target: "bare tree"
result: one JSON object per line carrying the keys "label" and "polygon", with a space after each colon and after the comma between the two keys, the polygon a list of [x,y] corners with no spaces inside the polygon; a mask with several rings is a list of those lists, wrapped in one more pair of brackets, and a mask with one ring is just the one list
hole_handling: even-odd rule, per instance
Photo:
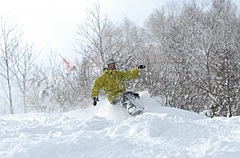
{"label": "bare tree", "polygon": [[0,25],[1,25],[0,36],[0,74],[4,79],[7,83],[7,88],[9,104],[9,109],[11,114],[15,113],[14,112],[13,105],[12,91],[13,81],[13,76],[11,72],[12,72],[13,66],[16,63],[13,63],[13,55],[18,53],[18,48],[21,41],[21,34],[17,26],[17,23],[10,24],[8,19],[1,18]]}
{"label": "bare tree", "polygon": [[13,58],[14,56],[13,60],[15,64],[13,66],[13,72],[16,79],[17,84],[22,94],[23,99],[24,113],[28,112],[27,111],[27,104],[26,100],[28,95],[27,94],[27,93],[29,89],[33,84],[33,82],[31,82],[32,76],[32,71],[36,60],[38,56],[37,54],[34,54],[32,47],[33,46],[28,46],[28,44],[26,44],[23,48],[19,48],[19,53],[15,54],[14,54]]}
{"label": "bare tree", "polygon": [[115,37],[119,34],[118,30],[116,30],[114,25],[108,20],[107,15],[103,18],[101,18],[100,8],[100,4],[96,4],[92,5],[94,6],[92,10],[88,10],[86,11],[87,15],[86,21],[79,25],[78,24],[77,35],[75,50],[80,54],[83,55],[93,62],[101,71],[104,66],[105,60],[105,59],[111,57],[112,57],[112,53],[114,53],[114,51],[119,51],[117,50],[113,50],[113,46],[117,45],[118,38]]}
{"label": "bare tree", "polygon": [[32,77],[30,80],[30,82],[32,86],[29,86],[27,99],[28,111],[41,111],[41,112],[46,110],[46,108],[47,107],[43,106],[43,102],[42,95],[46,94],[44,92],[46,86],[47,72],[45,68],[45,62],[43,63],[40,62],[39,64],[34,64],[34,66],[32,68]]}

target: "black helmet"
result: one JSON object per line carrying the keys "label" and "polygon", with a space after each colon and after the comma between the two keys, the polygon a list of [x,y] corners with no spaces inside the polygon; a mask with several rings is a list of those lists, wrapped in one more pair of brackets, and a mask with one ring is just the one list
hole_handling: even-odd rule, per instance
{"label": "black helmet", "polygon": [[107,65],[111,64],[115,64],[115,61],[112,59],[108,59],[106,63]]}

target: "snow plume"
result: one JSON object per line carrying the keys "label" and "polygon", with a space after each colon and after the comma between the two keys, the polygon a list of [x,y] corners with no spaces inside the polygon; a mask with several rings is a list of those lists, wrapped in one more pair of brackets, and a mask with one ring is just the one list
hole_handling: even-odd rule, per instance
{"label": "snow plume", "polygon": [[175,157],[180,158],[192,158],[201,157],[222,158],[229,157],[234,158],[238,158],[240,153],[240,129],[239,125],[240,121],[239,117],[223,118],[224,117],[211,118],[198,114],[178,109],[166,107],[162,107],[159,103],[149,97],[149,93],[141,92],[141,104],[145,106],[146,112],[136,117],[129,117],[123,108],[111,106],[106,100],[100,98],[99,104],[95,107],[91,106],[87,108],[60,114],[33,113],[29,114],[5,115],[0,116],[0,158],[85,158],[105,157],[112,158],[145,157],[150,158],[154,157],[165,158],[171,158]]}
{"label": "snow plume", "polygon": [[118,105],[113,105],[109,104],[107,100],[106,99],[102,101],[99,104],[99,109],[96,115],[100,117],[105,117],[105,118],[110,120],[119,121],[126,120],[129,116],[128,112],[127,111],[127,110],[122,107],[121,107]]}
{"label": "snow plume", "polygon": [[[115,121],[120,121],[125,120],[130,117],[126,109],[119,105],[111,105],[105,98],[103,99],[100,98],[100,101],[96,108],[98,108],[97,116],[104,117],[107,119]],[[159,108],[159,103],[154,100],[150,98],[150,96],[148,92],[140,92],[139,95],[140,95],[140,99],[139,100],[135,100],[134,103],[140,109],[144,107],[146,111],[151,112],[149,111],[156,112],[156,109],[153,108],[155,107]]]}

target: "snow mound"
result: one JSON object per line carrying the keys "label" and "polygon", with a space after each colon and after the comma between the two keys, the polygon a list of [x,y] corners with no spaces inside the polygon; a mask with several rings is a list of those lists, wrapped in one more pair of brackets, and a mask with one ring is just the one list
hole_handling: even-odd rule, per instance
{"label": "snow mound", "polygon": [[[80,119],[84,119],[87,117],[95,116],[103,117],[109,120],[116,121],[122,121],[127,119],[130,118],[129,114],[128,114],[126,109],[125,109],[119,105],[112,105],[104,98],[105,99],[100,99],[100,101],[97,105],[96,107],[91,106],[85,109],[81,109],[76,111],[72,111],[70,116],[80,117],[78,118]],[[166,114],[173,117],[179,117],[181,120],[181,117],[185,118],[194,119],[207,118],[204,116],[200,115],[196,113],[191,112],[179,109],[167,107],[163,107],[160,103],[150,97],[150,94],[146,91],[142,91],[144,92],[139,92],[140,97],[141,98],[133,103],[141,108],[143,107],[145,108],[144,113],[159,114],[159,113],[164,114]]]}
{"label": "snow mound", "polygon": [[[207,157],[216,158],[226,158],[224,157],[238,158],[240,153],[240,129],[239,125],[240,121],[239,117],[225,118],[215,118],[211,119],[199,114],[173,108],[163,107],[157,102],[149,97],[148,93],[144,92],[140,94],[143,99],[138,102],[146,108],[146,112],[136,117],[129,117],[122,108],[110,106],[106,101],[101,100],[98,106],[69,112],[61,114],[55,114],[35,113],[29,114],[7,115],[0,116],[0,158],[53,158],[106,157],[110,158],[135,157],[159,157],[170,158],[174,157],[183,158]],[[120,113],[124,115],[119,117]]]}

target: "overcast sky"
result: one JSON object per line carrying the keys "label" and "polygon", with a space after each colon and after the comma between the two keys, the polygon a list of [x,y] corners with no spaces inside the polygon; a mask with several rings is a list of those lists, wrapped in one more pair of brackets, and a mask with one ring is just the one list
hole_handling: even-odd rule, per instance
{"label": "overcast sky", "polygon": [[[101,10],[107,14],[112,21],[117,21],[121,22],[125,15],[131,20],[141,26],[143,23],[153,11],[154,9],[159,8],[164,5],[171,0],[0,0],[0,15],[3,17],[8,17],[13,20],[16,20],[21,27],[24,32],[23,38],[30,43],[34,43],[37,49],[42,50],[42,52],[48,53],[50,49],[69,57],[77,56],[76,55],[73,50],[73,44],[75,35],[74,31],[76,31],[76,25],[81,23],[85,18],[86,8],[91,8],[94,2],[99,1],[100,3]],[[239,0],[233,0],[234,3],[239,3],[238,7],[240,8],[240,4]]]}

